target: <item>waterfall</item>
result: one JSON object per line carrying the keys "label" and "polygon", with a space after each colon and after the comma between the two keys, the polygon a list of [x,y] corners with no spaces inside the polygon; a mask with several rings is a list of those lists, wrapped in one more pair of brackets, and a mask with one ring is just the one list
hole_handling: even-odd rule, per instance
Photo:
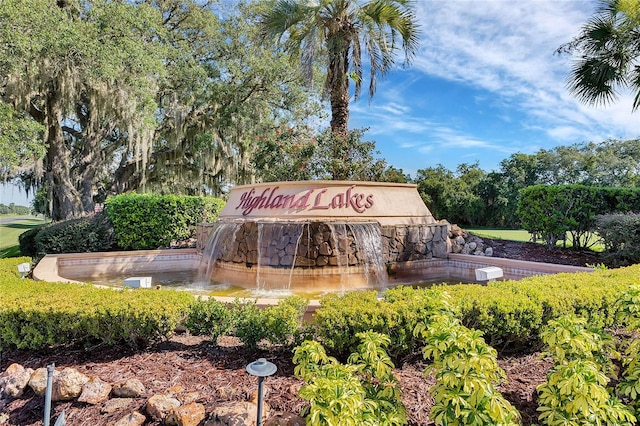
{"label": "waterfall", "polygon": [[[233,282],[233,270],[253,282],[253,288],[262,292],[291,291],[294,282],[313,290],[314,280],[326,273],[327,280],[332,280],[337,290],[344,291],[362,287],[384,289],[387,284],[387,273],[382,251],[382,238],[379,224],[375,222],[350,223],[346,222],[289,222],[267,221],[219,221],[213,226],[204,249],[198,271],[198,283],[209,283],[211,277],[224,276],[221,280]],[[251,281],[241,285],[251,287]]]}
{"label": "waterfall", "polygon": [[384,259],[382,247],[382,237],[380,227],[377,223],[354,223],[346,225],[350,228],[355,241],[357,249],[357,254],[360,265],[365,269],[365,275],[368,279],[372,274],[375,278],[375,283],[368,283],[373,287],[384,289],[388,283],[388,276]]}
{"label": "waterfall", "polygon": [[[296,265],[296,258],[297,252],[303,232],[302,232],[306,224],[299,223],[258,222],[258,258],[256,288],[259,290],[290,290],[293,271]],[[289,268],[288,280],[280,283],[279,288],[275,288],[262,277],[263,267],[280,268]]]}
{"label": "waterfall", "polygon": [[[338,267],[341,278],[340,282],[342,291],[350,290],[349,277],[353,273],[351,265],[355,268],[362,268],[368,286],[383,289],[387,286],[387,273],[382,250],[382,238],[380,228],[377,223],[371,222],[369,223],[339,223],[327,224],[331,230],[334,249],[334,254],[337,259]],[[355,245],[351,246],[351,237]],[[369,282],[373,276],[375,282]]]}
{"label": "waterfall", "polygon": [[220,221],[216,222],[207,240],[198,269],[197,280],[198,283],[209,283],[212,271],[215,267],[216,261],[233,252],[232,248],[236,240],[235,235],[240,228],[241,224],[237,223]]}

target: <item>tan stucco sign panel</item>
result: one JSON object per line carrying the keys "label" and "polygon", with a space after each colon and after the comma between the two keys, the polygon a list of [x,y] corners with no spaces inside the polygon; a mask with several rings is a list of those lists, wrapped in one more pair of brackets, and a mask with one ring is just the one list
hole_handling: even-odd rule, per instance
{"label": "tan stucco sign panel", "polygon": [[239,186],[232,189],[227,203],[219,218],[269,218],[273,219],[346,218],[353,220],[375,220],[386,222],[393,217],[398,222],[433,223],[435,220],[417,192],[416,185],[368,182],[320,181],[306,181],[302,182],[288,182],[266,183]]}

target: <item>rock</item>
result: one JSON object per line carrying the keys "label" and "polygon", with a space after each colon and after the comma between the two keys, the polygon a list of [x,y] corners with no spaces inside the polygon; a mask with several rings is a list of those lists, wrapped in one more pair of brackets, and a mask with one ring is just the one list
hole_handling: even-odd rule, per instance
{"label": "rock", "polygon": [[491,247],[487,247],[484,252],[485,256],[489,256],[489,257],[493,256],[493,248]]}
{"label": "rock", "polygon": [[467,246],[469,250],[469,252],[473,252],[477,247],[477,243],[474,241],[467,243]]}
{"label": "rock", "polygon": [[456,237],[460,236],[462,237],[466,237],[468,233],[457,225],[453,223],[450,227],[449,232],[450,237]]}
{"label": "rock", "polygon": [[13,362],[0,377],[0,398],[2,397],[17,398],[21,396],[28,385],[31,376],[33,372],[32,368],[26,369],[21,365]]}
{"label": "rock", "polygon": [[94,405],[104,402],[108,399],[112,389],[112,386],[108,383],[103,381],[98,377],[94,375],[82,388],[82,392],[78,398],[78,402],[83,402]]}
{"label": "rock", "polygon": [[178,397],[181,402],[181,403],[185,405],[196,401],[200,398],[200,394],[197,392],[187,392],[189,393],[182,394],[178,396]]}
{"label": "rock", "polygon": [[264,426],[305,426],[306,422],[305,418],[304,418],[292,413],[278,413],[271,416],[265,423],[264,421]]}
{"label": "rock", "polygon": [[[36,393],[36,395],[42,396],[46,393],[47,377],[47,368],[42,367],[35,370],[32,374],[30,379],[28,383],[29,387]],[[57,377],[61,373],[57,370],[53,372],[53,378]]]}
{"label": "rock", "polygon": [[181,426],[197,426],[205,417],[205,409],[203,405],[195,402],[193,402],[172,409],[165,419],[165,423],[168,425]]}
{"label": "rock", "polygon": [[146,417],[142,414],[136,411],[135,411],[118,420],[113,426],[141,426],[146,422]]}
{"label": "rock", "polygon": [[[205,426],[253,426],[256,424],[257,414],[257,405],[251,402],[244,401],[246,402],[230,402],[221,404],[217,406],[212,410],[211,417],[205,424]],[[262,416],[263,422],[268,418],[269,408],[267,404],[264,404],[262,411]]]}
{"label": "rock", "polygon": [[75,369],[67,367],[61,371],[59,375],[53,377],[52,390],[52,401],[63,401],[75,399],[81,394],[83,385],[89,381],[89,378]]}
{"label": "rock", "polygon": [[113,385],[112,391],[114,395],[118,397],[135,398],[143,396],[146,394],[146,390],[144,386],[141,381],[135,378],[134,378],[119,382]]}
{"label": "rock", "polygon": [[160,421],[164,420],[171,411],[171,410],[180,406],[180,401],[172,397],[165,395],[157,394],[152,396],[147,400],[146,407],[147,414],[148,414],[155,419]]}
{"label": "rock", "polygon": [[129,407],[133,400],[134,399],[128,398],[114,398],[107,401],[105,401],[100,411],[103,414],[111,414],[117,411],[123,410]]}

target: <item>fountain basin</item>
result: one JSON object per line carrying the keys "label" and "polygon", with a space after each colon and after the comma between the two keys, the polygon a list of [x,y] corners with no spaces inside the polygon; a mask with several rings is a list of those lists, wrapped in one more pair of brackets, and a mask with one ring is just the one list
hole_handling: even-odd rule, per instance
{"label": "fountain basin", "polygon": [[[193,272],[199,264],[201,256],[196,249],[173,249],[163,250],[60,254],[46,255],[33,270],[33,279],[51,282],[68,282],[81,283],[76,278],[85,277],[96,277],[123,275],[147,275],[165,272]],[[518,280],[529,276],[562,273],[591,272],[592,268],[480,256],[457,254],[450,253],[447,258],[415,261],[398,264],[389,282],[390,286],[415,283],[422,281],[457,281],[469,283],[475,282],[475,269],[495,266],[503,269],[505,279]]]}
{"label": "fountain basin", "polygon": [[264,183],[234,187],[216,223],[200,225],[198,232],[199,249],[203,252],[201,274],[215,281],[264,290],[282,289],[301,290],[342,291],[354,289],[385,289],[388,270],[400,262],[446,257],[451,248],[448,236],[449,224],[445,221],[436,221],[418,194],[416,185],[370,182],[336,181],[308,181]]}

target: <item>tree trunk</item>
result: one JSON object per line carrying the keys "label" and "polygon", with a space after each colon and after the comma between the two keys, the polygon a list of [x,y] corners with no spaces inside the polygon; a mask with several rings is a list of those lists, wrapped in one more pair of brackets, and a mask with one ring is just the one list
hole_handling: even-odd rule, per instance
{"label": "tree trunk", "polygon": [[331,119],[330,124],[332,133],[345,135],[348,131],[349,109],[349,81],[347,76],[349,64],[348,57],[348,45],[346,50],[332,54],[329,60],[330,86]]}
{"label": "tree trunk", "polygon": [[46,101],[47,133],[47,143],[49,147],[47,154],[47,168],[48,180],[51,185],[51,214],[53,222],[78,217],[82,214],[82,207],[80,197],[71,180],[70,159],[70,152],[65,143],[61,125],[62,119],[61,94],[56,86],[48,94]]}

